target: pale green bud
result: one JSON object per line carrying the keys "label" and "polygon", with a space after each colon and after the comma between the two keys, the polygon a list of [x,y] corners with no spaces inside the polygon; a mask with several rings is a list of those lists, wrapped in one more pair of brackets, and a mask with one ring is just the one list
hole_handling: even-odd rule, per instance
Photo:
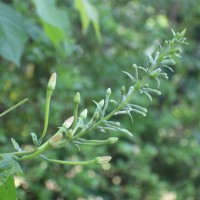
{"label": "pale green bud", "polygon": [[110,144],[113,144],[117,142],[118,140],[118,138],[116,137],[111,137],[107,140],[109,140]]}
{"label": "pale green bud", "polygon": [[126,89],[124,85],[123,85],[120,90],[123,95],[126,91]]}
{"label": "pale green bud", "polygon": [[95,160],[97,164],[101,164],[108,163],[111,159],[113,157],[107,156],[103,156],[101,157],[97,157]]}
{"label": "pale green bud", "polygon": [[159,57],[160,53],[157,51],[155,55],[154,62],[158,62],[157,61]]}
{"label": "pale green bud", "polygon": [[80,102],[80,94],[81,93],[77,92],[74,97],[73,100],[75,104],[79,104]]}
{"label": "pale green bud", "polygon": [[109,87],[106,92],[106,94],[110,96],[111,94],[111,89]]}
{"label": "pale green bud", "polygon": [[54,90],[56,85],[56,81],[57,75],[56,73],[53,73],[50,78],[48,84],[48,88],[52,90]]}
{"label": "pale green bud", "polygon": [[62,142],[63,134],[61,133],[58,134],[53,136],[49,141],[49,145],[53,147],[53,148],[57,148],[60,144]]}
{"label": "pale green bud", "polygon": [[69,118],[62,124],[62,128],[63,127],[66,129],[70,128],[74,120],[74,117],[73,116]]}
{"label": "pale green bud", "polygon": [[86,119],[88,111],[89,110],[85,109],[80,113],[80,117],[83,119]]}
{"label": "pale green bud", "polygon": [[99,104],[101,108],[104,106],[104,99],[100,101]]}

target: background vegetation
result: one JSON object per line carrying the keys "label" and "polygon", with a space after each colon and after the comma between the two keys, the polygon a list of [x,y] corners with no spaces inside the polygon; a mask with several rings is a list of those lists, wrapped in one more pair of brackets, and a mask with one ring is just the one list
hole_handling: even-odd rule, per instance
{"label": "background vegetation", "polygon": [[[10,138],[14,138],[21,144],[31,143],[30,132],[42,132],[46,85],[51,72],[57,71],[58,80],[52,103],[50,121],[49,136],[67,118],[72,115],[72,98],[76,91],[81,91],[82,108],[89,107],[92,112],[94,108],[92,100],[98,100],[103,97],[106,89],[110,86],[114,92],[127,81],[120,71],[128,71],[133,63],[145,66],[146,60],[146,52],[151,52],[158,47],[156,40],[162,41],[171,37],[171,28],[178,32],[187,27],[186,35],[189,45],[185,47],[182,59],[177,62],[174,75],[169,74],[170,82],[164,82],[161,86],[162,96],[151,103],[146,98],[138,97],[137,101],[143,102],[147,105],[149,112],[146,118],[138,116],[133,122],[127,117],[118,119],[134,134],[134,138],[121,137],[117,144],[108,147],[90,148],[82,148],[80,152],[75,146],[70,148],[64,153],[60,152],[50,152],[55,157],[62,159],[80,157],[86,159],[99,155],[113,155],[112,162],[101,167],[97,166],[82,167],[78,166],[72,167],[49,164],[39,159],[23,162],[24,177],[16,177],[16,183],[18,187],[18,195],[20,200],[46,199],[93,200],[129,199],[140,200],[184,200],[198,200],[200,196],[200,147],[200,124],[200,87],[199,82],[200,58],[200,5],[197,0],[186,1],[170,0],[171,1],[155,0],[150,1],[144,0],[118,0],[102,1],[92,0],[60,1],[52,0],[38,1],[5,0],[0,2],[0,106],[0,113],[25,97],[29,97],[29,102],[1,119],[0,124],[0,137],[1,153],[12,149]],[[91,133],[91,138],[98,137],[95,133]],[[24,145],[25,149],[30,145]],[[118,95],[117,91],[114,95]]]}

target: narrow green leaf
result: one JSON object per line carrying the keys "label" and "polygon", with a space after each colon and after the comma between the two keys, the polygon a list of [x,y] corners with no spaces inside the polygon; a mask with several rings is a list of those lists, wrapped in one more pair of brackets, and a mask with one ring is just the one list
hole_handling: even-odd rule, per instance
{"label": "narrow green leaf", "polygon": [[15,139],[11,138],[12,143],[14,147],[17,151],[22,151],[22,150],[19,145],[16,141]]}
{"label": "narrow green leaf", "polygon": [[143,88],[144,91],[150,93],[157,95],[161,95],[161,92],[159,90],[148,88]]}
{"label": "narrow green leaf", "polygon": [[125,71],[121,71],[125,74],[126,74],[133,83],[136,82],[134,77],[129,73]]}
{"label": "narrow green leaf", "polygon": [[93,100],[94,104],[95,102],[96,107],[96,111],[100,113],[102,112],[102,108],[100,104]]}
{"label": "narrow green leaf", "polygon": [[148,92],[144,91],[141,93],[144,93],[150,100],[151,101],[152,101],[152,97],[151,96]]}
{"label": "narrow green leaf", "polygon": [[30,133],[31,136],[34,144],[36,145],[38,143],[38,139],[36,134],[34,133]]}
{"label": "narrow green leaf", "polygon": [[158,77],[155,77],[155,79],[157,83],[157,84],[158,89],[160,85],[160,81]]}
{"label": "narrow green leaf", "polygon": [[0,200],[16,200],[16,190],[14,182],[14,180],[13,176],[10,176],[5,183],[6,184],[3,184],[0,188]]}
{"label": "narrow green leaf", "polygon": [[20,64],[20,59],[22,55],[24,48],[27,35],[25,23],[25,19],[18,13],[14,11],[11,7],[6,5],[6,4],[0,2],[0,55],[4,58],[18,65]]}

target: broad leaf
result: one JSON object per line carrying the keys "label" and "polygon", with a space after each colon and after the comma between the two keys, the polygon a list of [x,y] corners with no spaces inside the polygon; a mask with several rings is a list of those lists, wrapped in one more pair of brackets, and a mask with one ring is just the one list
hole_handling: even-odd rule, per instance
{"label": "broad leaf", "polygon": [[13,176],[10,176],[7,180],[5,184],[3,184],[0,188],[0,200],[16,200],[16,191],[15,187],[14,180]]}
{"label": "broad leaf", "polygon": [[0,186],[6,183],[7,179],[11,176],[15,175],[16,174],[21,174],[22,172],[21,168],[16,160],[9,154],[0,154]]}
{"label": "broad leaf", "polygon": [[101,41],[101,38],[99,24],[98,13],[95,7],[87,0],[75,0],[75,7],[80,13],[82,25],[83,32],[86,33],[87,30],[89,26],[90,22],[91,21],[95,30],[96,35],[98,40]]}
{"label": "broad leaf", "polygon": [[26,31],[25,24],[24,20],[21,15],[20,15],[16,12],[10,7],[0,2],[0,55],[4,58],[10,61],[11,61],[17,65],[19,65],[21,56],[23,52],[26,39]]}
{"label": "broad leaf", "polygon": [[66,12],[56,7],[54,1],[46,0],[40,1],[42,0],[34,0],[34,1],[36,8],[37,13],[40,18],[41,19],[44,30],[47,36],[55,46],[58,46],[59,43],[65,40],[65,39],[67,35],[69,23],[68,21],[68,17]]}

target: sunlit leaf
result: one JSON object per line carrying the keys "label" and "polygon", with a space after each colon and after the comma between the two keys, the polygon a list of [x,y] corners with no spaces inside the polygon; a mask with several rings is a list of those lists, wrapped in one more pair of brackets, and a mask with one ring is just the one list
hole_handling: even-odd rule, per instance
{"label": "sunlit leaf", "polygon": [[64,41],[67,35],[68,25],[69,24],[68,19],[67,13],[63,10],[57,7],[56,6],[54,1],[44,0],[42,1],[38,0],[34,0],[34,1],[36,8],[37,13],[40,18],[41,19],[44,30],[47,36],[55,46],[58,46],[60,42]]}
{"label": "sunlit leaf", "polygon": [[75,7],[80,13],[82,25],[83,32],[86,33],[88,29],[90,22],[92,22],[95,32],[96,36],[99,42],[100,40],[101,42],[101,37],[99,25],[98,13],[95,7],[87,0],[75,0]]}
{"label": "sunlit leaf", "polygon": [[15,187],[14,180],[13,176],[10,176],[5,183],[6,184],[3,184],[0,188],[0,200],[16,200],[16,191]]}

